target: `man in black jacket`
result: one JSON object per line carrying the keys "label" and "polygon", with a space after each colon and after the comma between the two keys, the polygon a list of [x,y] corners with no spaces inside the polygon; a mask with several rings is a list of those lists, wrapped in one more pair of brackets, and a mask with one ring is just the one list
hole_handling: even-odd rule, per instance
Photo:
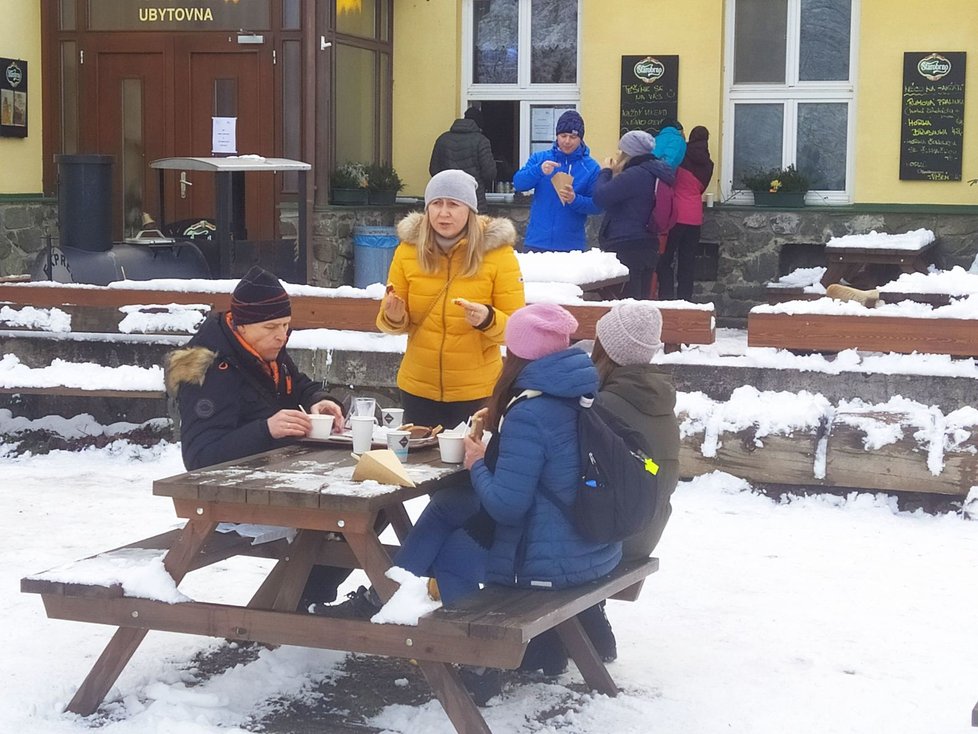
{"label": "man in black jacket", "polygon": [[[168,355],[166,381],[168,392],[177,398],[180,413],[182,458],[188,471],[248,456],[282,446],[309,434],[312,424],[303,410],[334,415],[334,432],[343,430],[343,416],[339,403],[322,390],[322,386],[298,370],[285,348],[290,331],[291,306],[288,294],[274,275],[256,265],[242,278],[232,294],[230,310],[210,315],[186,346]],[[333,601],[338,586],[349,571],[316,566],[303,596],[303,604]]]}
{"label": "man in black jacket", "polygon": [[429,172],[432,176],[444,170],[453,169],[463,170],[473,176],[478,183],[477,196],[479,212],[486,212],[486,191],[490,189],[497,174],[496,165],[489,140],[482,132],[482,111],[471,106],[465,113],[463,118],[455,120],[449,131],[441,134],[434,144],[429,165]]}

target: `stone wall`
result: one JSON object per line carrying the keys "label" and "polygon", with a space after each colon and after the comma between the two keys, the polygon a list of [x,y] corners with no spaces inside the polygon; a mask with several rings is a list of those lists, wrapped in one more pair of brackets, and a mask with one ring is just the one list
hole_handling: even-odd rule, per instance
{"label": "stone wall", "polygon": [[54,199],[34,198],[14,198],[9,200],[0,198],[0,276],[18,275],[30,272],[37,255],[44,246],[44,236],[50,234],[57,237],[57,203]]}

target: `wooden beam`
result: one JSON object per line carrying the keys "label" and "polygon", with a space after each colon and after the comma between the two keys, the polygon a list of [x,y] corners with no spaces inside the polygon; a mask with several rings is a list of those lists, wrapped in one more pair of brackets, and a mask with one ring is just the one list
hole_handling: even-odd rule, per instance
{"label": "wooden beam", "polygon": [[748,317],[748,347],[769,347],[812,352],[837,352],[849,349],[878,352],[947,354],[953,356],[978,356],[978,320],[964,319],[898,317],[888,316],[860,316],[805,313],[793,314],[751,312]]}

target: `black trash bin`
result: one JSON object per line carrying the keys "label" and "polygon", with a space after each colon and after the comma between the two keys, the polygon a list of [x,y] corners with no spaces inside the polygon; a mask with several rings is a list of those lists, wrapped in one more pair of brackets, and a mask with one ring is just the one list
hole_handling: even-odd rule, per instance
{"label": "black trash bin", "polygon": [[58,166],[59,184],[58,188],[60,241],[61,246],[101,252],[112,248],[111,209],[113,156],[94,154],[65,154],[56,156]]}

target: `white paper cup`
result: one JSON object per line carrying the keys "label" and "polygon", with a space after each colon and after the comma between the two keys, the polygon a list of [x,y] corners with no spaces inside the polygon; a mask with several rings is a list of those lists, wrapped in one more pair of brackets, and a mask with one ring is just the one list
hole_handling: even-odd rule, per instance
{"label": "white paper cup", "polygon": [[372,443],[373,430],[375,423],[372,416],[364,416],[354,415],[349,418],[349,422],[351,430],[353,442],[353,452],[357,454],[365,453],[371,449]]}
{"label": "white paper cup", "polygon": [[391,430],[387,432],[387,440],[388,448],[392,450],[401,462],[407,461],[409,447],[410,435],[409,431]]}
{"label": "white paper cup", "polygon": [[704,194],[704,198],[705,204],[707,208],[712,208],[714,205],[714,198],[715,196],[713,192],[708,192]]}
{"label": "white paper cup", "polygon": [[320,439],[328,439],[331,433],[334,420],[334,416],[330,414],[309,414],[309,418],[312,424],[312,427],[308,436],[309,438]]}
{"label": "white paper cup", "polygon": [[403,418],[404,410],[401,408],[383,408],[381,409],[383,420],[383,424],[386,428],[395,429],[403,424]]}
{"label": "white paper cup", "polygon": [[438,433],[438,438],[441,462],[455,464],[462,463],[464,458],[464,434],[456,433]]}
{"label": "white paper cup", "polygon": [[363,416],[375,419],[376,402],[375,398],[363,397],[358,397],[354,399],[353,408],[353,416]]}

